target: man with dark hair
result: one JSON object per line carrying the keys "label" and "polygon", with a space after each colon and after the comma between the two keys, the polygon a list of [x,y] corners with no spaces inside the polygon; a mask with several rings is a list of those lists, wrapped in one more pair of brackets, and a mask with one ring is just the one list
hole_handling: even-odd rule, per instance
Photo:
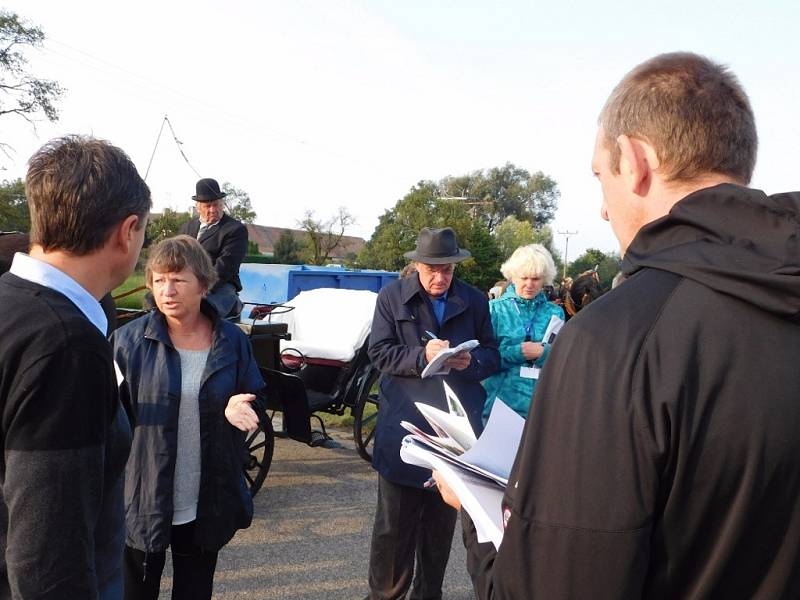
{"label": "man with dark hair", "polygon": [[0,565],[0,598],[122,598],[121,558],[124,541],[122,475],[130,446],[131,431],[127,415],[119,400],[117,378],[107,337],[107,320],[98,300],[124,281],[134,268],[142,245],[151,202],[148,188],[125,153],[107,142],[87,137],[71,136],[49,142],[30,159],[25,188],[31,215],[31,254],[16,254],[9,272],[0,277],[0,305],[5,313],[0,323],[0,433],[4,445],[0,466],[0,545],[4,559]]}
{"label": "man with dark hair", "polygon": [[[726,68],[693,53],[660,55],[634,68],[614,90],[601,115],[592,167],[603,191],[602,217],[609,220],[622,249],[625,284],[600,297],[573,318],[557,339],[543,372],[503,502],[504,537],[497,553],[491,544],[479,544],[470,519],[464,518],[469,567],[478,598],[589,598],[596,599],[663,598],[799,598],[800,594],[800,372],[796,364],[800,336],[800,193],[770,196],[747,187],[755,162],[757,139],[752,110],[740,84]],[[448,489],[441,493],[457,506]]]}
{"label": "man with dark hair", "polygon": [[[435,229],[423,228],[419,235],[416,249],[404,255],[415,264],[415,272],[384,287],[377,298],[369,344],[369,358],[382,375],[380,384],[381,408],[376,427],[372,465],[378,472],[378,500],[372,536],[369,569],[370,600],[400,600],[411,588],[410,597],[417,600],[441,598],[443,578],[448,561],[457,514],[435,492],[423,486],[431,472],[402,462],[399,454],[401,439],[407,433],[400,421],[408,421],[431,433],[430,427],[413,403],[422,402],[447,411],[443,380],[453,389],[462,403],[476,434],[482,429],[481,417],[486,397],[481,381],[498,370],[500,358],[492,327],[487,300],[482,292],[454,277],[455,264],[470,257],[470,252],[459,247],[453,228]],[[448,374],[420,378],[425,367],[442,348],[477,339],[481,345],[469,352],[462,352],[447,359]]]}
{"label": "man with dark hair", "polygon": [[218,182],[214,179],[205,178],[199,180],[196,185],[196,195],[191,198],[195,201],[198,215],[180,227],[179,233],[189,235],[198,239],[211,258],[218,275],[218,281],[206,298],[222,317],[237,316],[243,308],[237,293],[242,289],[239,277],[239,268],[247,252],[248,236],[246,227],[240,222],[224,213],[224,199],[227,195],[221,192]]}

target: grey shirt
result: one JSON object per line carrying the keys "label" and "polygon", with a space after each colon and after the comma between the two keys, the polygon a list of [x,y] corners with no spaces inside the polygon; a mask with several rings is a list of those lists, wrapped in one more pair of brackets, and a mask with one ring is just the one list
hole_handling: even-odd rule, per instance
{"label": "grey shirt", "polygon": [[178,440],[175,471],[173,483],[173,526],[188,523],[196,519],[200,482],[201,467],[200,420],[198,398],[203,374],[210,349],[196,350],[177,349],[181,360],[181,393],[178,424]]}

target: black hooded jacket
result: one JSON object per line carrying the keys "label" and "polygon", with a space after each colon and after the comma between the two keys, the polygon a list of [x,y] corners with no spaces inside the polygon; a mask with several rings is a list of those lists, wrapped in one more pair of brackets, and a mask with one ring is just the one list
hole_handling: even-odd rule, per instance
{"label": "black hooded jacket", "polygon": [[469,518],[464,519],[469,568],[479,598],[557,600],[563,598],[611,599],[800,598],[800,222],[800,193],[768,197],[757,190],[726,184],[694,192],[676,204],[668,216],[644,226],[632,243],[622,264],[628,280],[581,311],[561,332],[543,371],[504,502],[512,509],[499,553],[489,544],[478,544]]}

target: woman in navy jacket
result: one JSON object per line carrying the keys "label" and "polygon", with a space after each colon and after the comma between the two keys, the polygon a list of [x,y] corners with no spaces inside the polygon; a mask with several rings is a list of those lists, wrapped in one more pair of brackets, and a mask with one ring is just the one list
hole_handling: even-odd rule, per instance
{"label": "woman in navy jacket", "polygon": [[114,336],[115,358],[125,379],[121,387],[122,399],[131,412],[134,425],[133,445],[126,469],[125,492],[126,514],[125,599],[157,599],[167,546],[171,546],[174,577],[172,598],[210,599],[217,554],[238,529],[250,526],[254,506],[243,476],[242,459],[245,432],[257,428],[259,403],[255,395],[265,387],[246,337],[236,326],[221,319],[202,297],[212,286],[216,275],[206,253],[197,241],[186,235],[165,240],[152,249],[146,268],[146,280],[159,309],[118,330]]}

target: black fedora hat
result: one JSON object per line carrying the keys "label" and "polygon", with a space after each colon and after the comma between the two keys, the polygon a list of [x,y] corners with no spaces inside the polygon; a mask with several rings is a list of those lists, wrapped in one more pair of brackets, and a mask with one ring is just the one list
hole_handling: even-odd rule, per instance
{"label": "black fedora hat", "polygon": [[421,230],[418,236],[415,250],[404,253],[405,257],[411,260],[427,264],[443,264],[456,263],[471,257],[471,252],[459,248],[454,230],[449,227],[438,229],[426,228]]}
{"label": "black fedora hat", "polygon": [[191,197],[193,201],[200,202],[212,202],[224,198],[227,194],[221,192],[218,182],[212,178],[202,178],[196,184],[196,195]]}

